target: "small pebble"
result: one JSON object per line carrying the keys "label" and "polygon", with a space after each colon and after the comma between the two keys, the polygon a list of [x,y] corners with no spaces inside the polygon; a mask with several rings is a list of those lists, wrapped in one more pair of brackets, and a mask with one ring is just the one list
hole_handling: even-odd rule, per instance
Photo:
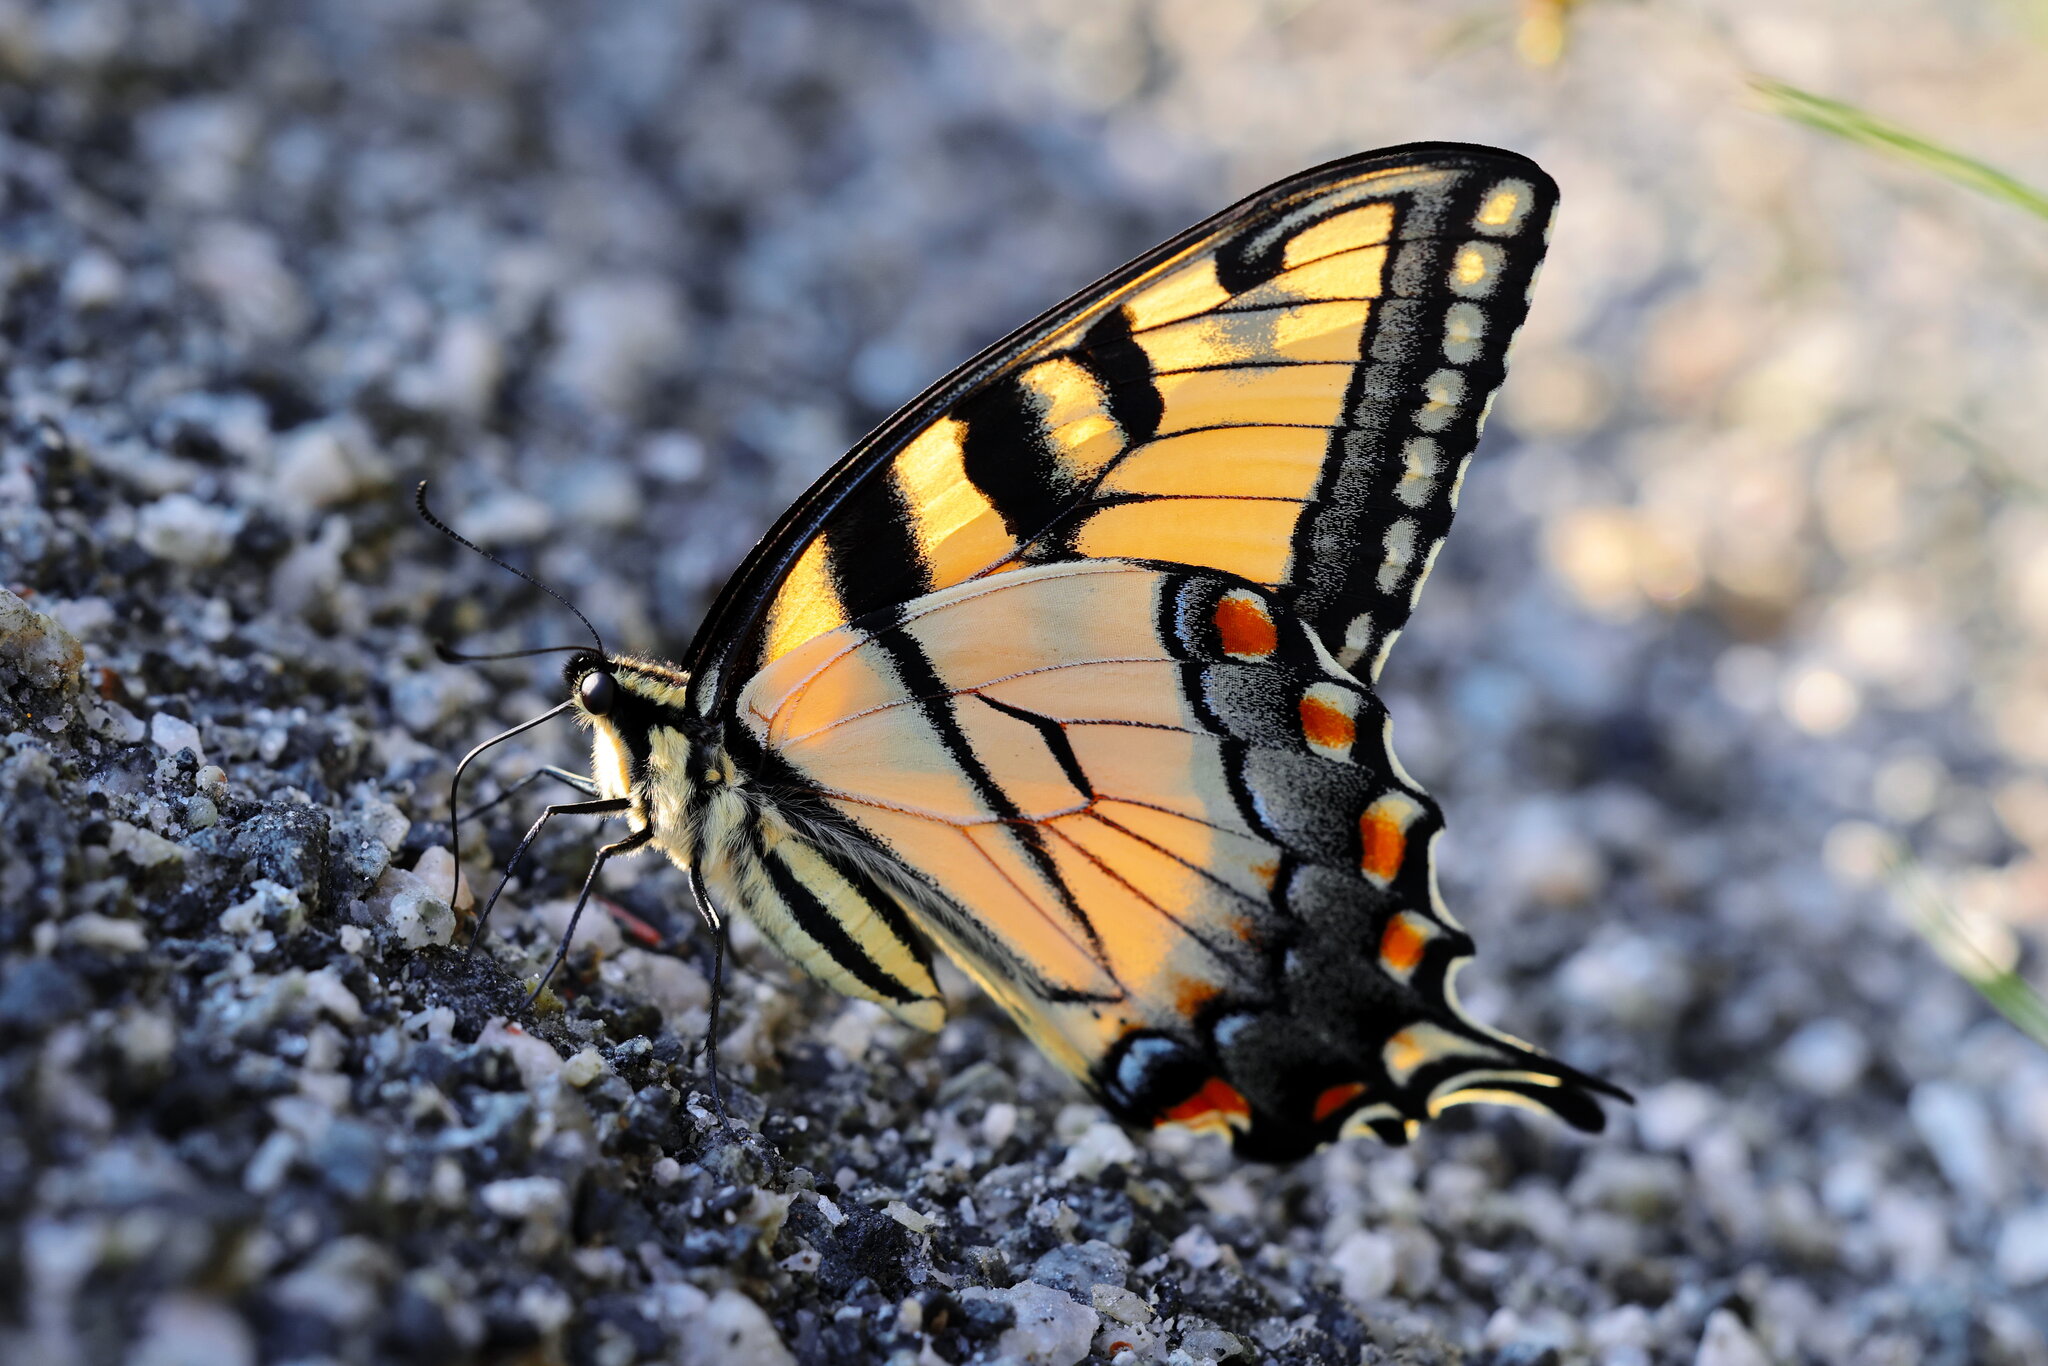
{"label": "small pebble", "polygon": [[67,306],[82,311],[103,309],[120,301],[127,287],[127,272],[118,260],[102,251],[90,249],[81,253],[66,267],[60,288],[61,297]]}
{"label": "small pebble", "polygon": [[1735,1314],[1725,1309],[1718,1309],[1709,1314],[1693,1366],[1773,1366],[1771,1359]]}
{"label": "small pebble", "polygon": [[2016,1289],[2034,1286],[2048,1281],[2048,1202],[2034,1204],[2006,1215],[2000,1228],[1995,1249],[1994,1266],[2001,1281]]}
{"label": "small pebble", "polygon": [[158,558],[186,568],[207,568],[225,561],[245,518],[238,512],[205,503],[185,492],[170,492],[138,513],[136,542]]}
{"label": "small pebble", "polygon": [[1988,1107],[1976,1092],[1960,1083],[1938,1080],[1920,1083],[1911,1093],[1908,1109],[1914,1125],[1945,1176],[1961,1195],[1986,1202],[1995,1202],[2009,1186],[2010,1173],[2001,1141],[1997,1138]]}
{"label": "small pebble", "polygon": [[1393,1239],[1382,1232],[1359,1230],[1346,1236],[1329,1258],[1329,1266],[1337,1273],[1344,1298],[1356,1306],[1365,1306],[1383,1299],[1391,1293],[1398,1276],[1399,1250]]}
{"label": "small pebble", "polygon": [[1013,1325],[1003,1332],[994,1346],[997,1357],[1044,1366],[1075,1366],[1087,1356],[1101,1319],[1092,1306],[1082,1305],[1056,1290],[1026,1280],[1004,1291],[972,1286],[960,1294],[963,1302],[981,1302],[1006,1308],[1013,1317]]}
{"label": "small pebble", "polygon": [[1776,1058],[1777,1071],[1787,1082],[1817,1096],[1832,1099],[1846,1095],[1860,1081],[1870,1062],[1870,1048],[1862,1033],[1846,1021],[1834,1018],[1811,1021],[1800,1027],[1780,1049]]}
{"label": "small pebble", "polygon": [[150,719],[150,733],[153,744],[173,756],[189,749],[204,765],[205,759],[200,731],[196,725],[169,712],[158,712]]}
{"label": "small pebble", "polygon": [[609,1068],[602,1054],[596,1048],[585,1046],[562,1064],[561,1075],[570,1085],[581,1089],[608,1072]]}

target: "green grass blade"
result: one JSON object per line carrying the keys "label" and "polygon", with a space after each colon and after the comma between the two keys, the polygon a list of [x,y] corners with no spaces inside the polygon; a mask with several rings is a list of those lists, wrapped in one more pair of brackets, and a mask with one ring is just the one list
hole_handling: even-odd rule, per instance
{"label": "green grass blade", "polygon": [[2014,961],[2018,954],[1997,954],[1986,949],[1980,934],[1973,934],[1957,910],[1929,885],[1905,855],[1895,851],[1890,861],[1891,884],[1912,926],[1935,952],[2022,1033],[2048,1048],[2048,999],[2018,972]]}
{"label": "green grass blade", "polygon": [[1824,97],[1767,77],[1754,76],[1750,82],[1769,112],[1907,163],[1992,198],[2001,200],[2043,219],[2048,219],[2048,194],[1979,160],[1928,140],[1850,104]]}

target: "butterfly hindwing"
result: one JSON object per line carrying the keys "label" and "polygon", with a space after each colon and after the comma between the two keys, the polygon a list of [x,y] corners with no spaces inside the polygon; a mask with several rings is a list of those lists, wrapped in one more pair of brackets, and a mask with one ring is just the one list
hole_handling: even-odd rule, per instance
{"label": "butterfly hindwing", "polygon": [[1599,1119],[1576,1074],[1473,1022],[1457,1007],[1449,979],[1472,945],[1436,902],[1429,860],[1440,814],[1391,757],[1381,705],[1267,589],[1234,576],[1153,562],[1096,560],[1033,567],[956,586],[809,640],[754,677],[740,699],[750,738],[824,802],[814,838],[871,840],[908,874],[899,885],[909,918],[974,975],[1032,1036],[1128,1122],[1207,1121],[1229,1125],[1242,1152],[1275,1158],[1304,1152],[1354,1122],[1394,1135],[1476,1089],[1495,1099],[1527,1093],[1580,1124]]}

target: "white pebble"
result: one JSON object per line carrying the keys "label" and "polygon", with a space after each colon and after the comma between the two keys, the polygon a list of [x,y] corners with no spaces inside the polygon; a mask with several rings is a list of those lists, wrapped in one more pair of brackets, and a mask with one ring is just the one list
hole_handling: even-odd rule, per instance
{"label": "white pebble", "polygon": [[915,1210],[899,1200],[888,1202],[883,1208],[883,1213],[914,1233],[922,1234],[928,1232],[933,1222],[930,1218]]}
{"label": "white pebble", "polygon": [[455,914],[441,896],[446,887],[433,887],[402,868],[385,868],[369,901],[370,916],[406,948],[423,948],[428,944],[453,944],[455,940]]}
{"label": "white pebble", "polygon": [[509,1056],[520,1075],[523,1087],[534,1090],[564,1072],[564,1064],[552,1045],[522,1030],[509,1026],[501,1020],[494,1020],[479,1034],[478,1047],[501,1051]]}
{"label": "white pebble", "polygon": [[713,1296],[678,1335],[682,1350],[679,1360],[685,1366],[795,1366],[795,1359],[783,1343],[765,1312],[749,1298],[735,1290],[725,1289]]}
{"label": "white pebble", "polygon": [[1170,1248],[1172,1255],[1195,1270],[1204,1270],[1215,1265],[1221,1259],[1222,1250],[1205,1227],[1198,1223],[1175,1239]]}
{"label": "white pebble", "polygon": [[1566,998],[1606,1015],[1617,1023],[1634,1028],[1649,1028],[1673,1021],[1691,1000],[1694,984],[1690,968],[1677,947],[1645,936],[1616,931],[1601,936],[1564,963],[1558,979]]}
{"label": "white pebble", "polygon": [[0,587],[0,667],[41,689],[74,691],[80,686],[84,655],[82,644],[57,619],[40,611],[7,589]]}
{"label": "white pebble", "polygon": [[214,506],[184,492],[171,492],[141,509],[137,516],[135,541],[159,559],[188,567],[208,567],[226,560],[243,520],[243,513]]}
{"label": "white pebble", "polygon": [[1015,1134],[1020,1117],[1017,1107],[1009,1102],[995,1101],[988,1106],[979,1125],[980,1137],[991,1149],[999,1148]]}
{"label": "white pebble", "polygon": [[359,802],[350,814],[350,823],[367,836],[376,840],[388,853],[395,853],[402,847],[411,827],[410,819],[396,806],[379,798],[369,797]]}
{"label": "white pebble", "polygon": [[[469,889],[469,873],[456,871],[455,855],[438,844],[430,844],[412,864],[412,874],[434,891],[455,890],[455,910],[472,911],[478,901]],[[406,836],[399,834],[396,845],[385,841],[385,848],[395,854],[399,845],[406,841]],[[412,821],[406,821],[406,829],[412,829]]]}
{"label": "white pebble", "polygon": [[142,952],[148,945],[147,934],[141,922],[130,919],[121,919],[90,912],[73,917],[64,927],[64,937],[67,943],[104,952],[120,954]]}
{"label": "white pebble", "polygon": [[150,868],[170,862],[184,860],[184,850],[178,845],[151,832],[124,821],[111,821],[108,848],[111,854],[122,857],[139,868]]}
{"label": "white pebble", "polygon": [[2007,1215],[1996,1243],[1995,1266],[1999,1277],[2005,1284],[2016,1289],[2036,1285],[2048,1280],[2048,1203],[2039,1203]]}
{"label": "white pebble", "polygon": [[361,497],[387,485],[393,476],[390,464],[375,448],[368,433],[353,419],[341,418],[302,425],[278,439],[275,460],[275,489],[280,500],[300,510],[320,510]]}
{"label": "white pebble", "polygon": [[1128,1166],[1136,1161],[1137,1151],[1128,1134],[1117,1124],[1098,1119],[1070,1146],[1054,1178],[1062,1182],[1095,1180],[1107,1168],[1114,1165]]}
{"label": "white pebble", "polygon": [[562,1182],[556,1178],[544,1176],[527,1176],[492,1181],[479,1189],[478,1198],[485,1208],[504,1218],[526,1218],[553,1213],[565,1209],[567,1205],[567,1192]]}
{"label": "white pebble", "polygon": [[609,1069],[604,1057],[596,1048],[586,1046],[562,1064],[561,1075],[568,1084],[579,1089],[588,1085],[607,1073]]}
{"label": "white pebble", "polygon": [[230,1306],[210,1297],[180,1292],[164,1296],[152,1304],[144,1319],[140,1336],[125,1359],[126,1366],[253,1366],[257,1359],[256,1339],[244,1320]]}
{"label": "white pebble", "polygon": [[553,528],[555,519],[552,507],[540,498],[514,490],[499,489],[463,511],[462,525],[463,533],[479,545],[493,547],[528,543],[545,538]]}
{"label": "white pebble", "polygon": [[389,685],[393,712],[405,726],[416,734],[425,734],[462,712],[474,710],[488,699],[488,690],[473,671],[438,665],[400,676]]}
{"label": "white pebble", "polygon": [[1381,1232],[1360,1230],[1348,1235],[1330,1256],[1329,1265],[1337,1272],[1343,1297],[1354,1305],[1362,1306],[1384,1298],[1391,1293],[1396,1280],[1398,1251],[1392,1238]]}
{"label": "white pebble", "polygon": [[89,596],[75,599],[53,599],[46,602],[45,607],[48,615],[56,619],[67,631],[81,639],[97,639],[118,620],[112,605],[103,597]]}
{"label": "white pebble", "polygon": [[151,739],[156,746],[173,756],[184,750],[190,749],[201,764],[205,763],[201,734],[196,725],[168,712],[158,712],[151,718],[150,727]]}
{"label": "white pebble", "polygon": [[335,513],[324,520],[317,536],[296,545],[271,573],[270,594],[273,608],[288,616],[301,616],[316,606],[327,602],[341,585],[344,577],[343,554],[349,547],[351,538],[346,517]]}
{"label": "white pebble", "polygon": [[1143,1326],[1155,1318],[1155,1311],[1143,1298],[1128,1289],[1108,1283],[1098,1282],[1089,1287],[1091,1302],[1102,1317],[1129,1326]]}
{"label": "white pebble", "polygon": [[75,310],[88,311],[104,308],[119,301],[126,289],[126,272],[118,260],[97,248],[87,248],[71,261],[65,270],[60,289],[63,302]]}
{"label": "white pebble", "polygon": [[334,1325],[360,1324],[376,1314],[384,1301],[384,1287],[395,1272],[394,1258],[388,1250],[364,1236],[345,1236],[324,1244],[302,1267],[274,1282],[270,1292],[283,1307],[320,1318]]}
{"label": "white pebble", "polygon": [[146,725],[124,706],[117,702],[88,697],[84,702],[88,727],[96,734],[119,743],[131,745],[141,743],[148,734]]}
{"label": "white pebble", "polygon": [[[658,1010],[672,1027],[707,1010],[710,996],[709,981],[690,962],[633,947],[622,947],[602,965],[601,974],[606,983],[621,985]],[[594,914],[603,919],[610,919],[586,907],[586,921]],[[579,940],[583,939],[583,929],[579,925]]]}
{"label": "white pebble", "polygon": [[295,891],[268,879],[258,879],[250,887],[249,895],[223,912],[219,918],[220,927],[226,932],[246,937],[270,925],[282,929],[288,934],[295,933],[303,926],[305,918],[301,900]]}
{"label": "white pebble", "polygon": [[409,405],[473,419],[487,416],[496,398],[504,370],[503,346],[487,321],[469,314],[448,318],[438,334],[430,357],[424,364],[400,376],[399,394]]}
{"label": "white pebble", "polygon": [[652,378],[679,361],[686,338],[682,312],[670,283],[658,276],[618,276],[590,280],[574,286],[558,301],[557,316],[560,340],[550,368],[554,380],[591,405],[616,409],[631,408]]}
{"label": "white pebble", "polygon": [[[607,958],[622,951],[623,939],[615,922],[594,900],[585,904],[570,951],[588,948]],[[575,899],[566,897],[539,903],[526,912],[525,918],[538,927],[552,954],[552,946],[560,941],[575,910]]]}
{"label": "white pebble", "polygon": [[231,331],[253,340],[283,340],[298,335],[311,319],[311,309],[299,284],[285,264],[276,237],[259,227],[232,221],[216,221],[198,230],[183,263],[187,276],[214,301]]}
{"label": "white pebble", "polygon": [[639,449],[639,463],[648,474],[665,483],[686,484],[694,482],[703,476],[706,466],[706,457],[703,443],[693,435],[678,431],[662,431],[648,435]]}
{"label": "white pebble", "polygon": [[1909,1113],[1915,1127],[1950,1183],[1960,1194],[1987,1202],[1995,1202],[2009,1186],[2009,1171],[1986,1104],[1977,1092],[1955,1081],[1935,1080],[1916,1085],[1909,1099]]}
{"label": "white pebble", "polygon": [[360,1022],[364,1016],[360,1002],[342,980],[336,968],[329,966],[304,975],[304,990],[307,1001],[342,1024],[352,1025]]}
{"label": "white pebble", "polygon": [[1772,1366],[1771,1359],[1735,1314],[1727,1309],[1718,1309],[1709,1315],[1695,1359],[1695,1366]]}
{"label": "white pebble", "polygon": [[1684,1149],[1722,1110],[1722,1102],[1714,1091],[1696,1082],[1679,1080],[1657,1086],[1640,1096],[1636,1114],[1638,1130],[1646,1147],[1658,1151],[1670,1152]]}
{"label": "white pebble", "polygon": [[1014,1314],[1014,1324],[999,1337],[994,1353],[995,1359],[1012,1360],[1032,1366],[1075,1366],[1088,1355],[1101,1319],[1093,1308],[1078,1303],[1056,1289],[1026,1280],[1004,1291],[973,1287],[961,1293],[962,1300],[984,1299],[1006,1304]]}
{"label": "white pebble", "polygon": [[1870,1063],[1871,1049],[1861,1031],[1846,1021],[1833,1017],[1814,1020],[1800,1027],[1783,1045],[1776,1056],[1776,1071],[1786,1082],[1813,1095],[1832,1099],[1847,1095],[1861,1079]]}

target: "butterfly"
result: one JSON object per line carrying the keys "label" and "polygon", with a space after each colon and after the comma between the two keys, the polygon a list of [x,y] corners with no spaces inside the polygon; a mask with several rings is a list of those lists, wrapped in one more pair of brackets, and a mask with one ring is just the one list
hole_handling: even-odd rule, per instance
{"label": "butterfly", "polygon": [[706,921],[740,910],[794,963],[827,985],[929,1031],[945,1018],[932,950],[961,966],[1041,1050],[1126,1125],[1216,1127],[1248,1158],[1286,1161],[1353,1132],[1400,1144],[1447,1106],[1478,1100],[1544,1108],[1584,1131],[1603,1127],[1597,1096],[1627,1093],[1474,1020],[1459,1006],[1454,978],[1475,947],[1438,895],[1432,859],[1442,813],[1396,760],[1374,682],[1429,573],[1543,256],[1557,188],[1532,161],[1483,147],[1427,143],[1351,156],[1280,181],[1155,248],[993,345],[887,420],[792,506],[729,581],[681,664],[573,647],[558,708],[591,732],[591,774],[567,775],[590,799],[549,808],[518,851],[556,814],[624,817],[629,833],[598,851],[583,896],[607,858],[654,846],[686,870]]}

